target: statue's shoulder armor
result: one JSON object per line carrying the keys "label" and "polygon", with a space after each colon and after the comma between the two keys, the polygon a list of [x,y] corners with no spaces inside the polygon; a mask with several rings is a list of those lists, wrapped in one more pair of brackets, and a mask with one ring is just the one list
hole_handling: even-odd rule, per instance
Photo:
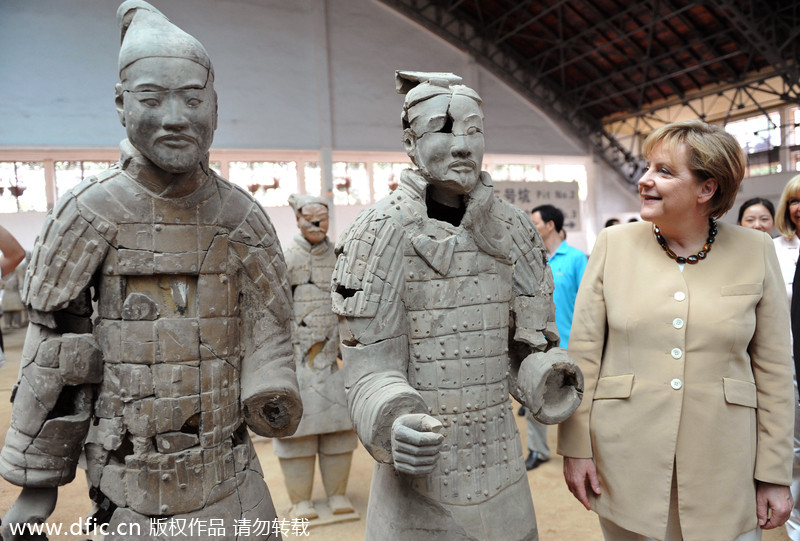
{"label": "statue's shoulder armor", "polygon": [[284,250],[284,254],[289,276],[290,285],[294,286],[309,283],[311,279],[312,271],[312,262],[310,252],[301,248],[294,238]]}
{"label": "statue's shoulder armor", "polygon": [[512,258],[514,262],[514,289],[518,294],[527,295],[537,294],[543,286],[552,293],[552,278],[547,266],[547,251],[542,239],[532,221],[525,211],[504,201],[511,218]]}
{"label": "statue's shoulder armor", "polygon": [[219,216],[221,225],[230,231],[228,238],[241,261],[245,272],[250,279],[267,297],[267,308],[281,320],[287,320],[292,315],[291,293],[285,260],[273,224],[263,208],[247,191],[215,175],[215,179],[222,199]]}
{"label": "statue's shoulder armor", "polygon": [[403,230],[399,222],[377,206],[366,210],[349,226],[336,245],[337,260],[332,279],[333,303],[335,313],[342,315],[356,317],[373,317],[377,312],[380,300],[386,289],[399,290],[402,280]]}
{"label": "statue's shoulder armor", "polygon": [[[95,212],[87,202],[92,202],[103,193],[101,184],[111,180],[120,174],[119,169],[113,168],[97,176],[85,180],[61,197],[55,207],[47,216],[41,233],[37,239],[27,270],[22,300],[34,310],[49,312],[64,309],[88,287],[96,271],[108,252],[110,242],[116,234],[117,225]],[[106,207],[115,206],[115,201],[106,202]]]}

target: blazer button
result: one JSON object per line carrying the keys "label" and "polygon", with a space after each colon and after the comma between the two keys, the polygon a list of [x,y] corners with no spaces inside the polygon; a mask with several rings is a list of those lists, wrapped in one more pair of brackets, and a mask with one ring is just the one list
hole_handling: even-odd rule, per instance
{"label": "blazer button", "polygon": [[670,384],[673,389],[678,390],[682,387],[682,383],[680,379],[676,378],[672,380]]}
{"label": "blazer button", "polygon": [[684,326],[684,322],[683,319],[679,318],[675,318],[672,323],[675,329],[680,329]]}
{"label": "blazer button", "polygon": [[674,359],[680,359],[682,355],[682,350],[679,348],[674,348],[671,350],[671,354]]}
{"label": "blazer button", "polygon": [[674,293],[674,299],[679,302],[685,300],[686,296],[686,294],[682,291],[678,291]]}

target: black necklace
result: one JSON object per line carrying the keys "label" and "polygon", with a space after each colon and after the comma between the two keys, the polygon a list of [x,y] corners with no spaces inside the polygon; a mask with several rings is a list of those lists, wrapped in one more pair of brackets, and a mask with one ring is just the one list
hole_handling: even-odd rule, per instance
{"label": "black necklace", "polygon": [[709,230],[706,242],[701,250],[697,254],[686,257],[677,256],[669,247],[665,238],[661,235],[660,228],[654,224],[653,231],[656,239],[666,253],[666,255],[680,264],[688,263],[689,264],[696,264],[701,260],[705,259],[709,251],[711,251],[717,232],[716,222],[713,218],[709,218]]}

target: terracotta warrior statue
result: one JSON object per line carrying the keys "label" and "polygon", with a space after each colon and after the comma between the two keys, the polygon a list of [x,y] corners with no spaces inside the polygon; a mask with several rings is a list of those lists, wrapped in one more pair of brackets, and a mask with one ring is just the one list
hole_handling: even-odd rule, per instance
{"label": "terracotta warrior statue", "polygon": [[339,316],[348,406],[358,437],[376,461],[368,507],[366,540],[536,540],[537,529],[522,449],[508,393],[530,408],[540,421],[550,424],[565,420],[580,403],[583,381],[580,371],[558,344],[552,299],[553,283],[542,241],[526,213],[494,196],[491,178],[481,170],[484,149],[483,116],[480,97],[452,74],[397,72],[398,90],[406,95],[402,116],[404,146],[415,167],[402,172],[399,188],[359,216],[337,245],[338,258],[332,282],[334,310]]}
{"label": "terracotta warrior statue", "polygon": [[[23,349],[19,380],[14,389],[11,424],[0,457],[0,475],[24,488],[3,519],[4,537],[12,540],[9,525],[44,521],[54,509],[59,486],[72,481],[83,450],[94,519],[107,527],[106,541],[197,539],[186,527],[185,537],[171,529],[156,535],[151,529],[153,520],[223,519],[224,534],[213,537],[234,540],[236,521],[272,520],[276,515],[247,429],[268,437],[292,435],[303,413],[293,362],[290,336],[291,296],[284,259],[270,219],[247,192],[230,184],[208,168],[208,152],[218,120],[213,68],[204,47],[143,0],[130,0],[119,6],[118,17],[122,36],[116,97],[117,112],[127,134],[118,165],[68,191],[47,218],[28,267],[22,298],[30,311],[30,324]],[[279,539],[279,535],[247,538]],[[138,523],[141,535],[131,535]]]}
{"label": "terracotta warrior statue", "polygon": [[[345,494],[353,451],[358,443],[347,411],[343,374],[338,365],[339,341],[337,316],[332,312],[330,291],[331,277],[336,260],[333,245],[327,237],[329,214],[327,203],[319,197],[293,194],[288,200],[295,212],[300,232],[286,249],[285,254],[294,303],[293,342],[297,374],[304,410],[300,425],[293,436],[274,440],[274,448],[279,459],[293,507],[290,514],[294,518],[308,518],[313,526],[318,519],[327,522],[357,519],[354,508]],[[321,517],[311,498],[315,465],[317,455],[327,499],[326,515]]]}

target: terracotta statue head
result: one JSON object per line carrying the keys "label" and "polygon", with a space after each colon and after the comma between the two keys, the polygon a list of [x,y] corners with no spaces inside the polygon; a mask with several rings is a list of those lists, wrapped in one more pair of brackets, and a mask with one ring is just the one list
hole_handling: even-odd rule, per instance
{"label": "terracotta statue head", "polygon": [[328,207],[324,200],[316,196],[293,194],[289,198],[289,204],[294,209],[298,226],[304,238],[312,244],[317,244],[323,241],[326,237],[329,225],[329,212]]}
{"label": "terracotta statue head", "polygon": [[404,147],[410,158],[428,180],[440,189],[459,195],[470,193],[479,179],[485,147],[483,131],[483,115],[481,98],[475,91],[459,83],[461,78],[452,74],[396,71],[398,92],[406,94],[402,115]]}
{"label": "terracotta statue head", "polygon": [[184,173],[193,171],[205,160],[217,125],[217,98],[213,87],[214,73],[208,54],[197,40],[173,24],[160,12],[142,0],[129,0],[119,7],[117,15],[121,30],[121,46],[119,56],[120,83],[116,85],[116,104],[119,117],[133,146],[158,167],[170,173]]}

